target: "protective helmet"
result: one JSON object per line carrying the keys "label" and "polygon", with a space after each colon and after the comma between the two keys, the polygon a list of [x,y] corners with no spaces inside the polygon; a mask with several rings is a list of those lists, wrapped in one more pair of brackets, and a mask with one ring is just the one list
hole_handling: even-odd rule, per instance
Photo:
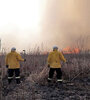
{"label": "protective helmet", "polygon": [[58,50],[58,48],[59,47],[55,46],[54,45],[53,50]]}
{"label": "protective helmet", "polygon": [[11,51],[16,51],[16,49],[17,48],[13,47],[12,46]]}

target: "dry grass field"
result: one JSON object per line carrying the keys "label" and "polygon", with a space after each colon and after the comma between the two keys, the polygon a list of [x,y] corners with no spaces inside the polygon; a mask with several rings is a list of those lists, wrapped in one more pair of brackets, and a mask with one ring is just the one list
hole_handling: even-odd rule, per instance
{"label": "dry grass field", "polygon": [[62,63],[63,80],[63,84],[60,84],[56,83],[55,73],[52,83],[48,83],[47,81],[49,69],[47,66],[47,56],[49,55],[35,54],[27,54],[23,55],[21,56],[26,58],[26,62],[22,62],[21,65],[21,77],[22,83],[18,85],[16,85],[15,80],[9,85],[8,86],[7,77],[7,69],[5,68],[5,64],[4,59],[5,61],[5,55],[0,55],[0,92],[1,98],[0,100],[90,100],[90,54],[89,53],[85,54],[65,54],[65,58],[67,59],[67,63]]}

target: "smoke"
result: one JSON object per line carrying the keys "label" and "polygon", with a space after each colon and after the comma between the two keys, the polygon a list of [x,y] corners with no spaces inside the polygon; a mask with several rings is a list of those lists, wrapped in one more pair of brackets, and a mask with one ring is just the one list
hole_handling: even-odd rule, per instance
{"label": "smoke", "polygon": [[42,31],[45,37],[48,37],[44,39],[48,41],[49,46],[51,45],[55,45],[55,44],[60,46],[61,48],[67,46],[75,46],[77,44],[77,40],[83,37],[85,38],[83,39],[87,39],[88,36],[88,39],[85,44],[86,48],[90,48],[89,44],[90,42],[90,27],[89,29],[90,23],[90,15],[89,11],[90,13],[90,8],[89,3],[90,5],[90,0],[48,0],[45,14],[44,15],[42,26]]}
{"label": "smoke", "polygon": [[[89,29],[90,23],[90,8],[89,3],[90,5],[90,0],[42,0],[38,0],[38,2],[34,5],[30,6],[28,2],[29,2],[29,0],[26,1],[24,6],[24,0],[22,5],[20,1],[18,2],[20,3],[15,2],[16,4],[9,5],[6,5],[7,9],[8,10],[4,9],[4,13],[6,11],[5,15],[4,16],[4,21],[1,19],[3,19],[3,15],[2,17],[0,16],[2,23],[3,23],[2,27],[0,25],[0,38],[2,38],[2,43],[4,48],[10,49],[13,46],[17,47],[19,50],[26,49],[35,48],[33,47],[37,45],[43,47],[46,51],[46,49],[50,49],[55,45],[59,46],[59,48],[64,48],[68,46],[72,46],[70,47],[76,46],[80,43],[83,44],[84,47],[90,49],[89,42],[90,44],[90,27]],[[7,21],[7,25],[5,27],[4,23],[6,23]],[[30,5],[32,1],[33,0],[30,0],[30,1]],[[15,9],[16,5],[17,5],[17,9]],[[10,20],[10,23],[8,23],[8,20]],[[14,13],[12,14],[11,13],[12,11]],[[33,2],[32,4],[34,4],[34,0]],[[1,6],[5,8],[3,5]],[[13,0],[9,1],[11,2]],[[25,6],[25,8],[22,7]],[[10,8],[11,6],[12,8],[12,9]],[[31,6],[32,8],[32,9],[30,8]],[[12,15],[10,16],[9,14],[10,14]]]}

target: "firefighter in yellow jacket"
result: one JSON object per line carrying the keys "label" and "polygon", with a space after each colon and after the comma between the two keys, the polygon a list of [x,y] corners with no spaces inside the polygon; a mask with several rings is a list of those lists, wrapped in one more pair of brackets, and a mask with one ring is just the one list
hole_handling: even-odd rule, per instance
{"label": "firefighter in yellow jacket", "polygon": [[48,60],[48,67],[50,67],[49,75],[48,82],[50,82],[52,80],[54,72],[56,71],[57,75],[57,82],[62,82],[62,77],[61,64],[60,62],[62,61],[66,62],[66,60],[61,52],[58,51],[58,47],[56,46],[54,46],[53,49],[53,51],[49,53]]}
{"label": "firefighter in yellow jacket", "polygon": [[11,52],[6,55],[6,60],[5,58],[6,66],[8,69],[8,83],[10,84],[13,78],[14,71],[15,73],[16,83],[19,84],[20,82],[20,66],[19,62],[22,61],[26,61],[26,59],[24,59],[20,56],[21,55],[16,52],[16,48],[14,46],[11,50]]}

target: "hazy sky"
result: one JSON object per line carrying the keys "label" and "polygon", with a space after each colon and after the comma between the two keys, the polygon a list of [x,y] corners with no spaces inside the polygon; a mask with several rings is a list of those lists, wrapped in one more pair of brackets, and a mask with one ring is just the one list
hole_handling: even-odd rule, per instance
{"label": "hazy sky", "polygon": [[[14,46],[15,48],[16,46],[18,50],[33,48],[37,45],[41,46],[42,48],[42,42],[43,44],[44,49],[51,49],[53,45],[58,45],[60,49],[68,46],[75,46],[80,38],[80,37],[86,39],[85,46],[89,48],[90,48],[89,44],[90,42],[90,8],[89,3],[90,5],[90,0],[0,0],[0,37],[2,40],[2,47],[8,49],[9,49]],[[83,40],[82,38],[81,41]]]}

